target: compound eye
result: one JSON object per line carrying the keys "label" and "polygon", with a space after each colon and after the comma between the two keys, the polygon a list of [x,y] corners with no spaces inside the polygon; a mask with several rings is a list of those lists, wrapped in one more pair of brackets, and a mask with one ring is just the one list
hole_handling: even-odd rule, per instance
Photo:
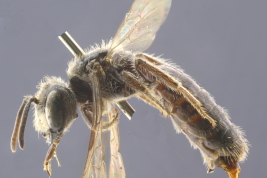
{"label": "compound eye", "polygon": [[46,114],[46,118],[50,129],[57,130],[61,129],[64,125],[64,112],[65,112],[64,108],[64,104],[62,101],[63,96],[61,94],[60,90],[54,90],[50,92],[47,98],[45,110]]}
{"label": "compound eye", "polygon": [[45,115],[48,126],[48,129],[45,134],[45,138],[46,138],[48,143],[53,143],[55,139],[61,137],[65,129],[67,129],[72,122],[71,122],[77,115],[76,108],[76,102],[75,98],[72,94],[67,88],[55,85],[51,88],[51,90],[47,96],[45,106]]}

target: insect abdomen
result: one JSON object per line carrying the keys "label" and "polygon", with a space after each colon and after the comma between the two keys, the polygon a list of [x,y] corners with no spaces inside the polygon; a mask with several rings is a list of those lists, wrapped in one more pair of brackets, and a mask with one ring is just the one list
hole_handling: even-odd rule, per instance
{"label": "insect abdomen", "polygon": [[[163,107],[170,116],[176,130],[185,134],[194,148],[198,148],[204,157],[204,161],[208,166],[212,171],[215,167],[225,165],[230,166],[229,161],[233,163],[245,160],[248,150],[248,145],[243,133],[237,126],[230,122],[229,117],[223,108],[216,104],[214,99],[207,91],[202,88],[188,75],[184,73],[178,68],[171,66],[157,58],[142,54],[137,56],[150,64],[150,70],[145,68],[146,63],[137,63],[138,70],[141,75],[149,84],[150,91],[154,94],[158,101],[161,101]],[[206,115],[216,122],[215,126],[204,116]],[[200,110],[197,108],[195,103],[199,103]],[[175,90],[173,83],[175,83],[177,87]],[[191,101],[187,97],[191,94]],[[183,92],[188,93],[185,97]],[[192,98],[194,99],[194,103],[192,105]],[[183,88],[183,91],[180,91],[179,88]]]}
{"label": "insect abdomen", "polygon": [[214,152],[214,155],[205,155],[213,159],[218,156],[218,157],[222,156],[229,157],[229,159],[237,162],[244,160],[248,151],[247,140],[244,138],[243,133],[237,126],[230,122],[228,115],[223,108],[216,104],[214,100],[208,92],[202,88],[188,75],[177,69],[172,68],[168,66],[161,66],[161,69],[165,71],[175,78],[191,93],[199,100],[203,108],[208,115],[216,121],[216,126],[213,128],[211,124],[207,119],[202,117],[198,112],[183,95],[173,91],[165,85],[161,84],[156,87],[156,93],[162,98],[164,107],[171,113],[173,122],[177,125],[179,130],[186,134],[193,146],[197,146],[202,152]]}

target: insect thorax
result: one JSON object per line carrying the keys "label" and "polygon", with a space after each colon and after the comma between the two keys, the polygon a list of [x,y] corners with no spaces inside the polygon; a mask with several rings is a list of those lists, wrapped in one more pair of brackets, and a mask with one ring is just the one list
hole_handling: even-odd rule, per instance
{"label": "insect thorax", "polygon": [[69,63],[69,67],[67,71],[68,76],[70,81],[70,87],[73,91],[76,96],[77,101],[80,103],[84,103],[87,101],[92,101],[92,78],[89,76],[92,71],[92,66],[96,63],[100,64],[103,74],[100,80],[101,85],[100,89],[102,94],[102,98],[106,99],[110,101],[115,101],[122,100],[136,93],[133,90],[126,86],[121,74],[122,71],[128,71],[136,75],[137,75],[134,64],[134,56],[131,52],[125,51],[113,54],[110,59],[106,59],[109,50],[101,48],[88,51],[86,55],[80,58],[76,58]]}

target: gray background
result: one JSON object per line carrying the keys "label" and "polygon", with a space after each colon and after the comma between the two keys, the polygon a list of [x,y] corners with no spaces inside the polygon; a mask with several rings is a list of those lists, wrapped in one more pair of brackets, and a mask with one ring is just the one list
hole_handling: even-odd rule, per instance
{"label": "gray background", "polygon": [[[231,1],[219,0],[174,0],[168,18],[159,31],[153,45],[145,52],[160,54],[178,64],[200,84],[214,96],[218,104],[228,109],[234,123],[240,126],[246,131],[247,137],[252,146],[247,161],[241,165],[242,171],[241,178],[264,177],[266,169],[267,150],[266,131],[266,92],[267,24],[267,0],[235,0]],[[50,0],[42,1],[26,0],[22,1],[14,0],[0,0],[0,80],[1,84],[0,103],[1,122],[0,127],[0,177],[47,177],[42,165],[48,148],[42,136],[38,137],[32,126],[32,114],[30,114],[25,134],[25,147],[23,151],[19,150],[13,154],[9,145],[16,114],[24,95],[33,94],[37,91],[35,87],[44,75],[62,76],[66,81],[65,69],[72,55],[56,37],[67,30],[83,48],[96,43],[100,43],[102,39],[109,40],[115,33],[133,1],[113,0]],[[147,178],[155,177],[204,178],[227,178],[222,169],[216,169],[214,174],[206,174],[206,170],[199,152],[191,148],[184,135],[176,134],[169,119],[162,118],[158,111],[136,99],[131,99],[130,103],[135,107],[136,113],[130,122],[123,114],[120,120],[121,142],[121,149],[128,178],[142,177]],[[81,177],[86,156],[89,138],[89,131],[81,118],[74,122],[70,130],[63,138],[58,148],[58,155],[63,167],[59,168],[53,159],[53,177]]]}

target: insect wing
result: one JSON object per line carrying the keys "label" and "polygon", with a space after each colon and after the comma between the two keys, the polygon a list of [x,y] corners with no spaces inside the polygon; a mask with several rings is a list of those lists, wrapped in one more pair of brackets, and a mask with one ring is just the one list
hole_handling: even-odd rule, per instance
{"label": "insect wing", "polygon": [[112,42],[109,52],[108,57],[110,57],[114,50],[120,50],[143,51],[149,47],[152,43],[159,28],[167,17],[171,4],[171,0],[135,0],[121,25]]}
{"label": "insect wing", "polygon": [[101,97],[100,86],[99,77],[96,72],[92,72],[90,77],[92,78],[93,100],[93,120],[91,134],[89,144],[87,159],[85,165],[83,174],[83,178],[106,178],[106,168],[104,160],[104,153],[102,143],[102,116]]}
{"label": "insect wing", "polygon": [[[113,126],[110,132],[110,145],[111,157],[110,162],[109,177],[112,178],[124,178],[126,177],[125,170],[121,154],[120,153],[120,143],[119,132],[118,123],[114,126]],[[116,110],[116,116],[114,117],[118,117],[118,113]]]}

